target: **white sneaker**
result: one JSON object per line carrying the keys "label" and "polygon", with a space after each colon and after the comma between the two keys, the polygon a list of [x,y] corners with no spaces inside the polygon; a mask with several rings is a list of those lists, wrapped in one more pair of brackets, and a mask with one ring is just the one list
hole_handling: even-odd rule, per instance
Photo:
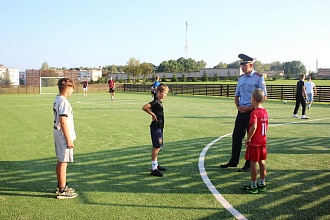
{"label": "white sneaker", "polygon": [[63,191],[62,193],[58,191],[56,194],[57,199],[69,199],[77,197],[78,195],[77,193],[69,191]]}
{"label": "white sneaker", "polygon": [[300,117],[296,114],[292,114],[294,115],[291,117],[295,118],[299,118]]}
{"label": "white sneaker", "polygon": [[301,119],[309,119],[309,117],[305,115],[303,115],[302,114]]}

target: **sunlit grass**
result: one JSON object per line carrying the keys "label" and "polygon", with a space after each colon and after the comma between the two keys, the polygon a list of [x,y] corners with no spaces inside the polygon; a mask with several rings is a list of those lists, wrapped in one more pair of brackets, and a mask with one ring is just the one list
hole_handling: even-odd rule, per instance
{"label": "sunlit grass", "polygon": [[[0,219],[58,219],[61,211],[60,219],[233,219],[230,213],[222,207],[205,186],[199,174],[198,165],[199,154],[206,145],[218,137],[232,132],[236,113],[232,98],[177,96],[168,96],[164,101],[165,115],[164,146],[159,155],[159,163],[168,168],[163,178],[157,178],[149,175],[151,143],[149,133],[150,116],[141,110],[142,105],[150,101],[150,94],[116,94],[115,101],[111,102],[108,93],[90,94],[86,97],[74,93],[69,100],[73,107],[77,137],[75,144],[75,162],[68,167],[68,183],[76,189],[79,195],[76,199],[64,201],[54,199],[54,191],[56,184],[55,163],[52,128],[53,119],[52,106],[55,95],[10,95],[0,96],[0,122],[2,126],[0,138],[1,147],[0,162],[0,202],[1,206]],[[248,194],[239,188],[249,183],[249,173],[239,173],[233,168],[220,170],[218,165],[229,160],[231,149],[231,137],[229,136],[212,145],[205,157],[205,169],[213,184],[229,203],[246,217],[253,219],[325,219],[329,214],[330,200],[329,196],[330,188],[329,142],[328,129],[330,122],[329,105],[313,103],[313,108],[307,112],[311,120],[291,119],[294,103],[283,105],[281,101],[268,101],[264,105],[270,114],[270,125],[268,134],[267,185],[268,191],[255,195]],[[243,150],[240,163],[243,164]]]}

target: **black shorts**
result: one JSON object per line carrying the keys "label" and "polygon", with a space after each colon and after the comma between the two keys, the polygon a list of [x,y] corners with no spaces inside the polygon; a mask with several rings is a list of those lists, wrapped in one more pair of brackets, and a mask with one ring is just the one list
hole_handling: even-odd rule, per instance
{"label": "black shorts", "polygon": [[113,88],[109,88],[109,93],[114,93],[114,89]]}
{"label": "black shorts", "polygon": [[161,148],[163,145],[163,129],[161,128],[154,128],[150,127],[150,131],[152,142],[153,148]]}

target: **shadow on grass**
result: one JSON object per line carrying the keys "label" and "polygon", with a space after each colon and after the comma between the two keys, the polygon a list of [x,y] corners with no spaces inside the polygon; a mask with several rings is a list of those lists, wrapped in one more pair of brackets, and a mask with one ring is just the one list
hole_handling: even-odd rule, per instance
{"label": "shadow on grass", "polygon": [[[210,195],[199,174],[198,165],[198,157],[204,146],[212,141],[217,137],[202,138],[168,143],[161,151],[159,157],[160,164],[168,168],[163,178],[150,176],[150,146],[133,146],[128,148],[112,149],[95,152],[76,153],[75,162],[68,167],[68,179],[80,194],[83,202],[87,204],[119,206],[116,201],[98,202],[85,198],[84,193],[95,192],[107,192],[145,194]],[[248,218],[263,219],[272,219],[276,216],[285,219],[317,219],[329,214],[330,200],[330,170],[319,167],[286,170],[285,167],[270,167],[267,178],[267,182],[269,187],[267,192],[254,195],[248,194],[239,188],[249,182],[249,173],[239,173],[234,169],[219,169],[217,165],[228,160],[231,146],[231,138],[229,137],[211,147],[205,158],[205,167],[209,177],[213,184],[224,197],[239,211]],[[53,198],[56,185],[55,168],[56,160],[53,156],[45,159],[26,161],[0,161],[1,177],[0,196],[25,196]],[[328,138],[289,138],[270,140],[271,145],[270,154],[290,154],[295,155],[329,153],[325,150],[313,150],[310,146],[327,143]],[[152,204],[136,204],[128,202],[121,206],[135,206],[157,208],[162,207]],[[221,208],[218,212],[202,219],[216,219],[225,214]],[[191,201],[191,206],[179,207],[175,206],[166,208],[201,209]],[[204,207],[208,210],[218,210],[211,207]],[[305,143],[302,147],[300,143]],[[301,165],[299,160],[297,165]]]}
{"label": "shadow on grass", "polygon": [[[212,156],[227,153],[229,160],[231,149],[231,138],[225,138],[211,147],[208,152],[211,156],[206,159],[206,170],[211,181],[221,194],[239,211],[246,217],[252,219],[327,219],[330,214],[330,167],[328,161],[330,154],[327,146],[329,138],[325,137],[306,138],[303,137],[299,138],[269,138],[268,142],[267,175],[266,179],[267,185],[267,191],[256,194],[250,194],[241,189],[241,186],[250,184],[250,173],[243,173],[237,172],[237,168],[218,169],[218,160]],[[249,203],[239,202],[240,198],[244,201],[252,201]],[[241,159],[244,155],[244,149],[241,154]],[[245,160],[241,160],[241,166]],[[228,162],[226,160],[221,162]]]}

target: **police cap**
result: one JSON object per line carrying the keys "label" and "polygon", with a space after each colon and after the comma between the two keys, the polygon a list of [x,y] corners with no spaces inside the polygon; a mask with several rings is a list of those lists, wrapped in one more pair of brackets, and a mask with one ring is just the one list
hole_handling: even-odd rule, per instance
{"label": "police cap", "polygon": [[245,65],[249,63],[253,63],[254,58],[252,58],[244,54],[239,54],[238,56],[240,59],[240,65]]}

